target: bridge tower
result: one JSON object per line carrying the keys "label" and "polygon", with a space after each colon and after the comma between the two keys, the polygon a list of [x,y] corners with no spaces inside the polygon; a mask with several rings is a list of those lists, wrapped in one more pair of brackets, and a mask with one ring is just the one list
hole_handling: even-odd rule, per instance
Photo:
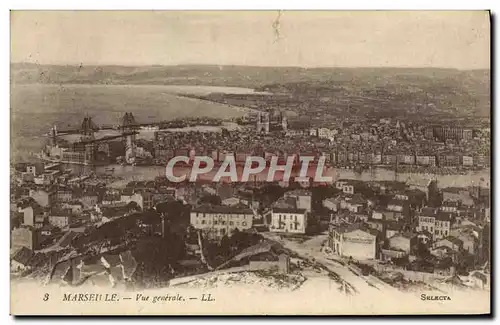
{"label": "bridge tower", "polygon": [[58,137],[57,128],[55,124],[54,124],[51,130],[51,146],[54,147],[58,147],[58,146],[57,135]]}
{"label": "bridge tower", "polygon": [[91,117],[87,116],[83,119],[80,130],[81,138],[81,140],[94,140],[95,138],[95,130],[97,130],[97,127],[94,122],[93,122]]}
{"label": "bridge tower", "polygon": [[[122,134],[128,133],[136,131],[137,127],[137,123],[134,116],[131,112],[126,112],[122,119],[121,128]],[[135,134],[131,134],[124,137],[125,149],[125,158],[127,162],[135,158],[136,138]]]}
{"label": "bridge tower", "polygon": [[[80,130],[81,137],[80,138],[81,141],[91,141],[95,140],[95,130],[97,130],[97,125],[93,122],[91,117],[87,116],[83,119]],[[84,160],[87,162],[93,163],[95,161],[97,149],[95,142],[90,142],[85,144],[85,150],[84,148],[85,153]]]}
{"label": "bridge tower", "polygon": [[259,134],[261,132],[262,126],[262,113],[259,110],[257,117],[256,130]]}
{"label": "bridge tower", "polygon": [[270,125],[270,116],[269,112],[261,112],[259,111],[257,119],[257,132],[260,133],[262,132],[266,134],[269,133]]}

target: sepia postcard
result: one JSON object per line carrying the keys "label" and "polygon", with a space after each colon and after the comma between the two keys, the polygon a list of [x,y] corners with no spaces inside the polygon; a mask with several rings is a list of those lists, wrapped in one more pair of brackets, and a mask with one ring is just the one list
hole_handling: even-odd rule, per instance
{"label": "sepia postcard", "polygon": [[14,315],[380,315],[490,314],[491,226],[490,11],[15,11],[11,11],[10,108],[10,312]]}

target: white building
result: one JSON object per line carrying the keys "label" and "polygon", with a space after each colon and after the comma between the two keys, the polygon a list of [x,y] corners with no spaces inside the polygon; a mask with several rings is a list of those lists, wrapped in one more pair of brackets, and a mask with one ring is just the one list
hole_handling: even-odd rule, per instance
{"label": "white building", "polygon": [[338,132],[336,129],[323,128],[319,128],[318,130],[317,128],[317,135],[319,138],[334,139]]}
{"label": "white building", "polygon": [[394,195],[394,199],[397,200],[408,201],[409,199],[408,195],[399,193]]}
{"label": "white building", "polygon": [[335,187],[338,189],[347,194],[353,194],[355,193],[355,189],[353,183],[348,180],[338,180],[337,182],[336,180]]}
{"label": "white building", "polygon": [[455,201],[444,201],[441,205],[440,210],[446,212],[457,212],[459,204]]}
{"label": "white building", "polygon": [[394,199],[390,201],[387,206],[387,210],[397,212],[403,212],[404,208],[405,208],[405,204],[407,204],[407,202],[403,200],[399,199]]}
{"label": "white building", "polygon": [[49,215],[49,223],[54,226],[61,228],[63,228],[69,225],[71,216],[69,214],[65,215],[59,214],[60,213],[57,214]]}
{"label": "white building", "polygon": [[137,205],[142,209],[140,210],[144,209],[144,199],[142,194],[137,192],[136,193],[127,191],[123,191],[120,197],[120,201],[127,204],[133,202],[137,203]]}
{"label": "white building", "polygon": [[35,212],[32,205],[25,205],[27,206],[22,206],[18,208],[18,212],[23,213],[23,219],[22,223],[23,225],[34,226],[35,224],[35,217],[34,219]]}
{"label": "white building", "polygon": [[339,200],[336,198],[327,198],[322,201],[324,207],[334,212],[336,212],[339,210],[340,200]]}
{"label": "white building", "polygon": [[354,195],[342,193],[333,198],[328,198],[323,201],[323,206],[335,212],[342,210],[347,210],[356,213],[361,213],[365,212],[365,211],[368,206],[368,202],[362,195],[358,194]]}
{"label": "white building", "polygon": [[54,191],[48,192],[44,190],[30,190],[29,195],[31,197],[37,202],[40,206],[45,207],[51,206],[55,200],[56,196],[56,194]]}
{"label": "white building", "polygon": [[26,168],[26,172],[32,174],[33,176],[37,176],[36,167],[37,166],[32,165],[28,165]]}
{"label": "white building", "polygon": [[239,204],[241,202],[239,198],[235,196],[234,196],[227,198],[221,201],[222,205],[227,206],[235,206]]}
{"label": "white building", "polygon": [[433,209],[425,208],[421,210],[423,211],[417,213],[418,221],[417,231],[428,231],[432,236],[434,240],[446,237],[450,235],[451,226],[452,220],[452,213],[441,211],[437,211]]}
{"label": "white building", "polygon": [[403,251],[407,254],[409,254],[411,250],[412,244],[416,242],[416,236],[411,233],[399,233],[392,236],[388,239],[389,244],[389,248],[398,250]]}
{"label": "white building", "polygon": [[306,212],[310,213],[311,211],[311,199],[312,193],[308,190],[302,189],[299,189],[291,191],[285,193],[284,196],[286,198],[294,198],[296,201],[296,205],[297,209],[302,209],[306,210]]}
{"label": "white building", "polygon": [[278,208],[276,207],[272,209],[271,216],[271,220],[270,231],[273,232],[299,233],[303,234],[306,232],[307,224],[307,212],[305,209],[283,208]]}
{"label": "white building", "polygon": [[349,224],[337,225],[331,224],[329,230],[329,245],[333,252],[337,255],[358,260],[377,259],[377,231],[369,228],[365,225],[360,223],[356,224]]}
{"label": "white building", "polygon": [[219,239],[226,235],[230,236],[236,229],[241,230],[250,229],[253,225],[254,212],[247,207],[241,206],[234,207],[224,206],[217,206],[203,205],[193,208],[190,214],[190,224],[196,229],[201,229],[210,239]]}
{"label": "white building", "polygon": [[465,154],[462,158],[462,162],[463,166],[472,166],[473,164],[473,157],[471,156],[465,156]]}

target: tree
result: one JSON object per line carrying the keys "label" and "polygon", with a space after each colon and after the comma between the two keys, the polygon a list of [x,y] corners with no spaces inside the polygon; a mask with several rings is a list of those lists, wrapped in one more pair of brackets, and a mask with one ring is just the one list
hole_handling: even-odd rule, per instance
{"label": "tree", "polygon": [[175,276],[175,268],[178,267],[178,261],[184,257],[185,253],[185,246],[183,240],[179,236],[171,234],[164,239],[156,236],[143,238],[138,242],[133,254],[139,265],[138,271],[136,276],[138,280],[146,284],[161,284],[174,276]]}
{"label": "tree", "polygon": [[133,201],[132,201],[127,204],[128,211],[129,210],[131,212],[137,211],[141,211],[141,209],[137,202]]}
{"label": "tree", "polygon": [[198,244],[198,237],[196,229],[192,226],[190,225],[186,228],[186,232],[185,239],[186,243],[191,244]]}
{"label": "tree", "polygon": [[161,215],[157,212],[153,210],[148,210],[140,215],[139,219],[140,221],[143,225],[147,226],[149,236],[152,236],[154,232],[154,228],[162,223],[162,219]]}
{"label": "tree", "polygon": [[421,242],[418,242],[413,248],[414,254],[419,258],[425,259],[429,257],[431,255],[429,250],[427,246]]}
{"label": "tree", "polygon": [[241,250],[248,247],[252,246],[260,242],[260,241],[263,237],[259,234],[255,233],[252,233],[242,232],[236,229],[235,230],[230,238],[230,243],[231,247],[235,247],[237,250]]}
{"label": "tree", "polygon": [[182,218],[185,217],[188,212],[188,207],[185,205],[180,201],[174,201],[170,202],[162,202],[157,204],[155,208],[156,211],[161,214],[167,216],[171,219],[174,220],[178,218]]}
{"label": "tree", "polygon": [[14,213],[12,217],[11,218],[11,230],[19,227],[22,223],[23,219],[23,215],[21,214]]}
{"label": "tree", "polygon": [[104,224],[99,227],[90,229],[83,234],[75,238],[73,245],[80,251],[89,250],[98,255],[104,248],[122,244],[126,245],[136,237],[141,231],[137,226],[137,214],[113,220]]}
{"label": "tree", "polygon": [[273,202],[274,202],[283,196],[285,192],[285,189],[278,185],[274,184],[270,184],[265,186],[260,189],[256,196],[257,200],[263,202],[263,205],[269,205]]}
{"label": "tree", "polygon": [[168,202],[161,202],[157,204],[156,203],[155,209],[157,212],[163,215],[166,215],[169,211],[169,206]]}
{"label": "tree", "polygon": [[329,211],[323,206],[323,201],[327,198],[333,197],[337,194],[342,192],[336,188],[332,186],[319,186],[311,188],[311,196],[312,194],[311,200],[312,210],[317,214],[328,215]]}
{"label": "tree", "polygon": [[456,261],[456,269],[459,274],[463,275],[467,274],[467,272],[473,269],[474,269],[475,264],[475,260],[473,255],[468,253],[467,251],[462,251],[458,253],[457,252]]}
{"label": "tree", "polygon": [[189,218],[190,208],[188,205],[184,205],[181,201],[173,201],[169,202],[161,202],[156,205],[156,212],[160,214],[164,217],[167,224],[175,231],[180,233],[185,231],[189,225]]}
{"label": "tree", "polygon": [[233,246],[240,250],[245,247],[248,247],[248,239],[246,235],[247,234],[236,229],[235,230],[231,236],[230,238],[230,242],[231,246]]}
{"label": "tree", "polygon": [[395,265],[401,267],[405,267],[407,266],[409,262],[409,258],[408,255],[403,256],[405,257],[397,258],[392,258],[391,260],[394,264]]}
{"label": "tree", "polygon": [[148,210],[141,214],[140,215],[139,219],[141,220],[143,224],[152,226],[160,224],[162,220],[161,221],[161,217],[159,213],[153,210]]}
{"label": "tree", "polygon": [[227,258],[231,255],[231,243],[229,237],[226,235],[222,237],[220,244],[220,254]]}

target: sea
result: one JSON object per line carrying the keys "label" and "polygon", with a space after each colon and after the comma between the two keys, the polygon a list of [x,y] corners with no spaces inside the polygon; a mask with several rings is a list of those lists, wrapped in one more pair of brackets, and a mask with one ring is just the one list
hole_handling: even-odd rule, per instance
{"label": "sea", "polygon": [[56,124],[58,130],[77,129],[85,116],[90,116],[97,125],[119,125],[124,112],[132,112],[138,123],[143,123],[181,118],[198,117],[230,118],[243,116],[248,111],[241,108],[181,96],[186,94],[203,95],[211,92],[242,93],[252,93],[253,89],[230,87],[188,86],[128,85],[82,85],[27,84],[11,85],[11,100],[10,104],[11,114],[11,161],[15,162],[29,159],[29,152],[38,152],[47,141],[46,133]]}

